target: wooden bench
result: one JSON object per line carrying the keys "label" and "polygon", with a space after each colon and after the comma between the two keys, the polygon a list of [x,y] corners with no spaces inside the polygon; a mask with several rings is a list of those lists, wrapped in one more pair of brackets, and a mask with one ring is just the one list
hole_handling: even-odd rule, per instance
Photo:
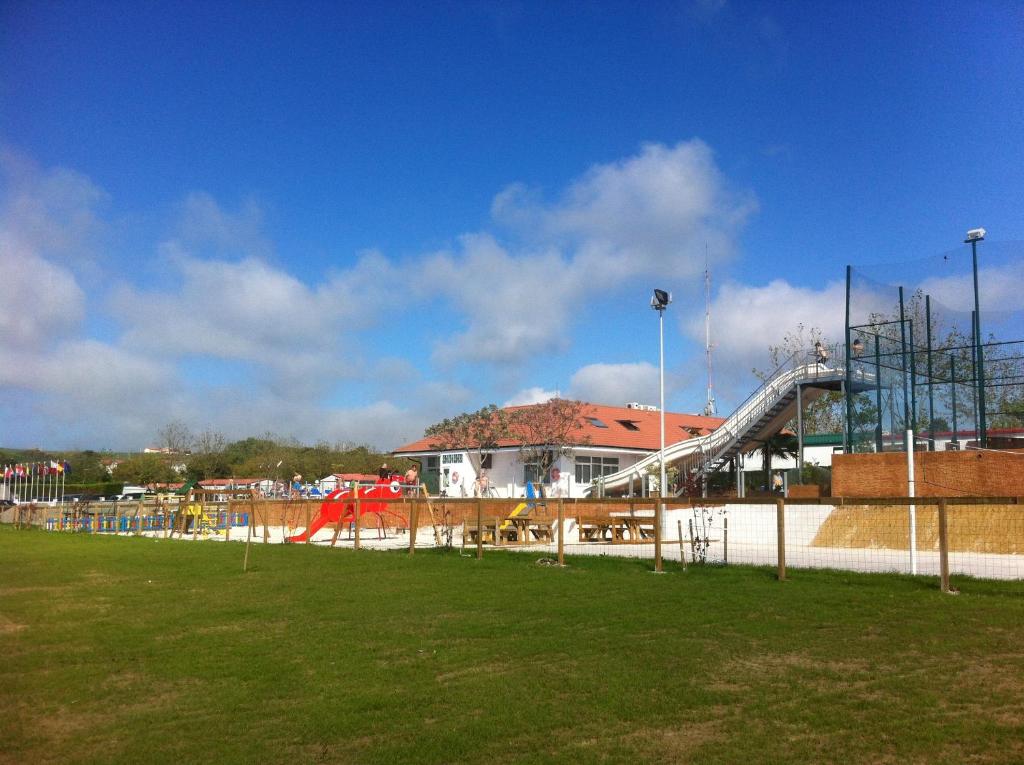
{"label": "wooden bench", "polygon": [[464,521],[464,538],[467,543],[476,544],[479,536],[484,544],[495,544],[495,525],[484,523],[482,527],[478,529],[475,523],[470,524],[470,521]]}
{"label": "wooden bench", "polygon": [[507,525],[500,529],[499,544],[510,543],[526,544],[532,541],[545,542],[549,543],[553,541],[553,522],[549,520],[543,520],[522,516],[515,517],[506,519]]}
{"label": "wooden bench", "polygon": [[649,517],[622,517],[613,519],[612,538],[614,543],[629,543],[654,542],[655,534],[655,526],[654,519]]}
{"label": "wooden bench", "polygon": [[615,521],[609,518],[588,518],[580,516],[576,518],[577,525],[579,532],[579,538],[581,542],[601,542],[614,541],[613,532]]}

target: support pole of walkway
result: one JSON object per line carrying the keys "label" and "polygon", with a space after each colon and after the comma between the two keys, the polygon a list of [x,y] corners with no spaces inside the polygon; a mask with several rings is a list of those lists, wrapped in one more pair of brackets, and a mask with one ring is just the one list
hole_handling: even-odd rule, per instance
{"label": "support pole of walkway", "polygon": [[798,382],[796,386],[797,412],[798,457],[797,470],[797,483],[803,485],[802,469],[804,462],[804,437],[803,416],[802,385]]}

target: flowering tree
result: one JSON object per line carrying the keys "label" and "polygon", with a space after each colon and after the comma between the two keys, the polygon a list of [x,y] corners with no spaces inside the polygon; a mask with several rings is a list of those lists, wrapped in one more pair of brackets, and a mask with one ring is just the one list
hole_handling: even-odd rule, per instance
{"label": "flowering tree", "polygon": [[427,428],[424,434],[430,438],[432,448],[447,450],[466,450],[475,473],[479,474],[484,457],[495,450],[502,440],[511,438],[510,420],[509,413],[491,404],[473,412],[463,413],[444,420]]}
{"label": "flowering tree", "polygon": [[574,448],[589,443],[589,438],[585,433],[583,416],[584,406],[581,401],[553,398],[544,403],[520,408],[512,413],[512,431],[519,444],[520,458],[523,463],[536,465],[542,481],[559,457],[571,455]]}

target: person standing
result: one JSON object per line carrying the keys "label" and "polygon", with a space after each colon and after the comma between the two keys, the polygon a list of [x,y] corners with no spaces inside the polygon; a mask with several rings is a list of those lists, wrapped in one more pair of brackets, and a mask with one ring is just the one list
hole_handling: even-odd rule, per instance
{"label": "person standing", "polygon": [[478,497],[485,497],[489,495],[490,487],[490,480],[487,471],[482,468],[474,484],[474,494]]}

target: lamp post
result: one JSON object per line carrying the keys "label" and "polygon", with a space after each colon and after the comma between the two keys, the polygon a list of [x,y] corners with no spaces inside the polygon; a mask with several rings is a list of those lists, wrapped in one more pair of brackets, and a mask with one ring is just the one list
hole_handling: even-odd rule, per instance
{"label": "lamp post", "polygon": [[980,320],[977,250],[977,243],[984,240],[986,233],[985,228],[976,228],[968,231],[964,242],[970,244],[972,249],[972,263],[974,298],[974,320],[975,352],[977,367],[978,415],[977,428],[981,448],[987,447],[987,438],[985,394],[985,383],[983,349]]}
{"label": "lamp post", "polygon": [[660,408],[659,412],[660,418],[660,479],[659,490],[661,497],[665,495],[667,485],[665,459],[665,421],[664,382],[664,338],[663,327],[664,313],[672,298],[670,293],[659,289],[655,289],[649,305],[659,313],[659,366]]}

